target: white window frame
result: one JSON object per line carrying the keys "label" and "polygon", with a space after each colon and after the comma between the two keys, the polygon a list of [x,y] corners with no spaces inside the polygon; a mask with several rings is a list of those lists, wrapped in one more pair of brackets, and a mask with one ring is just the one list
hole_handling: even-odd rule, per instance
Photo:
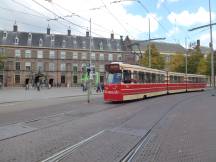
{"label": "white window frame", "polygon": [[87,58],[87,54],[85,53],[81,53],[81,58],[82,60],[86,60]]}
{"label": "white window frame", "polygon": [[66,59],[66,51],[61,51],[60,53],[61,59]]}
{"label": "white window frame", "polygon": [[99,55],[99,60],[103,61],[104,59],[104,55],[105,54],[101,53]]}
{"label": "white window frame", "polygon": [[31,69],[31,62],[25,62],[25,68],[27,71],[27,67],[30,67],[30,71]]}
{"label": "white window frame", "polygon": [[55,71],[55,64],[52,62],[50,62],[49,65],[49,71]]}
{"label": "white window frame", "polygon": [[66,71],[66,64],[65,63],[61,63],[61,65],[60,66],[62,67],[60,67],[61,71]]}
{"label": "white window frame", "polygon": [[37,53],[37,58],[42,59],[43,57],[43,51],[42,50],[38,50]]}
{"label": "white window frame", "polygon": [[20,59],[21,55],[21,50],[19,49],[15,49],[15,57],[19,57]]}
{"label": "white window frame", "polygon": [[108,61],[113,61],[113,54],[108,54]]}
{"label": "white window frame", "polygon": [[78,59],[78,54],[79,53],[75,52],[73,54],[73,59]]}
{"label": "white window frame", "polygon": [[50,50],[49,53],[49,58],[51,59],[55,59],[55,51],[54,50]]}
{"label": "white window frame", "polygon": [[95,53],[91,53],[91,60],[96,60],[96,54]]}
{"label": "white window frame", "polygon": [[29,50],[25,50],[25,58],[31,58],[31,50],[27,49]]}

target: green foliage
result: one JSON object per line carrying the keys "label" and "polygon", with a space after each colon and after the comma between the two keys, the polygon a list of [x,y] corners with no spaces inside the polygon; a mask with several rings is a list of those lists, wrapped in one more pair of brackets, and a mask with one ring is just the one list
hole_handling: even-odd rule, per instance
{"label": "green foliage", "polygon": [[[151,63],[151,68],[158,69],[164,69],[165,65],[165,60],[163,56],[161,55],[160,54],[155,45],[153,44],[150,45]],[[140,65],[147,67],[149,67],[149,52],[148,54],[149,46],[145,52],[144,57],[140,59]]]}
{"label": "green foliage", "polygon": [[185,59],[184,55],[179,53],[180,54],[173,55],[171,58],[171,60],[168,66],[169,66],[169,70],[175,72],[179,72],[184,73],[185,71]]}
{"label": "green foliage", "polygon": [[[206,74],[210,76],[211,76],[211,54],[208,54],[207,57],[207,70]],[[216,73],[216,57],[214,53],[214,70]]]}

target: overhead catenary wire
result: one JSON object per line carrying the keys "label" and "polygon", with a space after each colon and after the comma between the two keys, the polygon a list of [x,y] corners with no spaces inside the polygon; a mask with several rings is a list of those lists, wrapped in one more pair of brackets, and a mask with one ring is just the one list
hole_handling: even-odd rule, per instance
{"label": "overhead catenary wire", "polygon": [[104,2],[105,1],[101,0],[102,4],[106,7],[105,8],[108,12],[119,24],[128,34],[129,35],[133,37],[130,33],[119,20],[108,8]]}
{"label": "overhead catenary wire", "polygon": [[[78,24],[74,23],[71,21],[65,18],[64,17],[57,14],[48,8],[43,5],[39,3],[35,0],[32,0],[32,1],[47,11],[51,13],[55,16],[56,16],[56,18],[60,19],[72,25],[85,30],[88,30],[88,27],[82,26]],[[95,35],[99,35],[100,37],[100,35],[94,32],[91,32],[95,34]]]}

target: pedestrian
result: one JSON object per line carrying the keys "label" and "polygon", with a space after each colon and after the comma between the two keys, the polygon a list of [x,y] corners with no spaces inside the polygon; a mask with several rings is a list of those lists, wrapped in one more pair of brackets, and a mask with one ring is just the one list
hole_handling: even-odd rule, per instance
{"label": "pedestrian", "polygon": [[37,90],[40,91],[40,82],[38,80],[37,85]]}

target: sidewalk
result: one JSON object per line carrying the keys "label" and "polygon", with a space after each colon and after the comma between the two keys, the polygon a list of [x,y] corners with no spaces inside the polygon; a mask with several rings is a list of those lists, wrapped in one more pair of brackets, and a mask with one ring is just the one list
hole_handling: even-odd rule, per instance
{"label": "sidewalk", "polygon": [[[81,87],[71,87],[69,88],[52,88],[50,89],[44,88],[39,91],[33,88],[28,90],[25,90],[25,88],[8,88],[0,89],[0,104],[5,103],[14,102],[31,100],[44,99],[52,98],[69,97],[82,96],[87,95],[87,92],[83,92]],[[94,89],[92,89],[92,91],[93,95],[98,94],[103,94],[101,93],[96,93]]]}

